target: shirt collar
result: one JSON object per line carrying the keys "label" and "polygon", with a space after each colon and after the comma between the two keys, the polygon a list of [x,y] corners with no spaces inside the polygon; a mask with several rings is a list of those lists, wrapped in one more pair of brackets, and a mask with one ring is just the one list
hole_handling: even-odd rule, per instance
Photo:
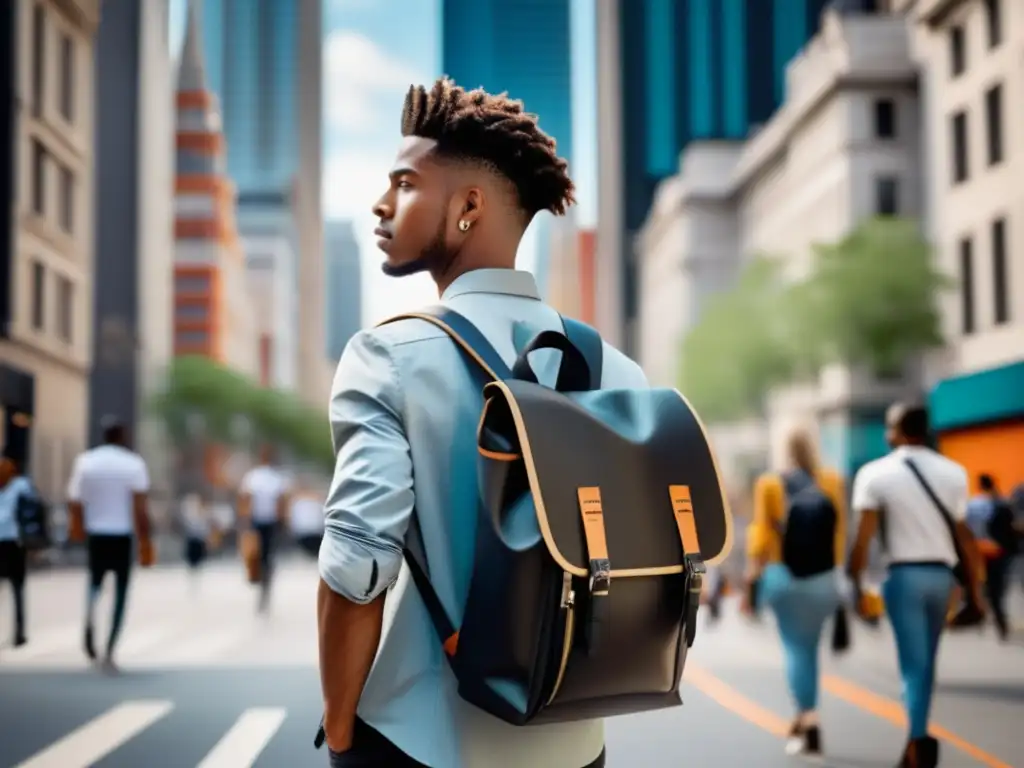
{"label": "shirt collar", "polygon": [[473,293],[500,294],[540,300],[539,292],[533,275],[526,271],[510,269],[477,269],[462,274],[451,283],[441,296],[441,301],[447,301],[459,296]]}

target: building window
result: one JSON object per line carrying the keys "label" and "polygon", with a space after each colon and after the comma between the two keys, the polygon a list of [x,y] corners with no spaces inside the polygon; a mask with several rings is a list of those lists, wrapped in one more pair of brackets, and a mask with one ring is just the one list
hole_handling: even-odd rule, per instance
{"label": "building window", "polygon": [[31,308],[32,318],[32,327],[36,330],[43,330],[45,326],[45,267],[40,261],[33,261],[31,278],[32,282],[32,304]]}
{"label": "building window", "polygon": [[65,232],[70,233],[73,231],[74,218],[75,186],[75,182],[73,172],[65,166],[60,166],[60,225]]}
{"label": "building window", "polygon": [[962,25],[957,25],[950,30],[949,35],[950,68],[952,77],[956,77],[962,74],[966,68],[966,46],[965,31]]}
{"label": "building window", "polygon": [[41,142],[37,139],[32,139],[32,190],[33,210],[36,214],[44,215],[46,206],[46,191],[45,184],[47,151]]}
{"label": "building window", "polygon": [[985,0],[986,22],[988,44],[990,48],[994,48],[1000,45],[1002,41],[1002,23],[1001,0]]}
{"label": "building window", "polygon": [[896,125],[896,109],[894,101],[890,99],[877,99],[874,103],[874,127],[875,137],[881,139],[891,139],[896,137],[897,130]]}
{"label": "building window", "polygon": [[72,342],[73,338],[74,294],[74,285],[70,279],[62,276],[58,279],[57,324],[57,330],[61,339],[68,343]]}
{"label": "building window", "polygon": [[875,192],[876,198],[875,209],[876,215],[887,216],[896,216],[899,211],[899,178],[892,176],[877,177],[875,183]]}
{"label": "building window", "polygon": [[1010,288],[1010,277],[1008,273],[1007,238],[1007,225],[1004,217],[992,222],[991,235],[992,241],[994,308],[994,320],[996,324],[1004,324],[1009,322],[1010,316],[1009,296]]}
{"label": "building window", "polygon": [[60,101],[61,113],[67,122],[73,122],[74,117],[75,85],[75,44],[71,36],[64,34],[61,41],[61,68]]}
{"label": "building window", "polygon": [[176,335],[177,344],[181,347],[190,347],[203,346],[207,344],[209,339],[207,332],[202,330],[188,330],[186,331],[179,331]]}
{"label": "building window", "polygon": [[955,114],[952,119],[953,174],[953,183],[960,183],[966,181],[969,175],[968,132],[967,112],[962,111]]}
{"label": "building window", "polygon": [[175,292],[180,294],[205,293],[208,291],[210,286],[208,277],[204,275],[180,275],[175,278]]}
{"label": "building window", "polygon": [[1003,152],[1002,85],[996,85],[986,91],[985,99],[987,145],[988,165],[995,165],[1003,161]]}
{"label": "building window", "polygon": [[187,303],[183,304],[179,304],[176,309],[176,316],[179,320],[196,322],[205,321],[208,317],[207,305],[198,303]]}
{"label": "building window", "polygon": [[960,241],[959,250],[961,299],[962,303],[962,333],[967,336],[975,331],[975,323],[973,257],[973,244],[971,238],[965,238]]}
{"label": "building window", "polygon": [[44,107],[45,83],[45,64],[46,18],[44,8],[38,3],[33,7],[32,24],[32,107],[34,115],[38,117],[42,115]]}

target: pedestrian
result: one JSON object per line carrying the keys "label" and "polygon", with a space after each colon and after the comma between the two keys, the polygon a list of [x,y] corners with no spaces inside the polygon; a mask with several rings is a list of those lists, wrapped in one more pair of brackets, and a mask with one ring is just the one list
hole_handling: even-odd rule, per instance
{"label": "pedestrian", "polygon": [[961,615],[971,615],[970,624],[983,617],[980,556],[966,522],[968,478],[965,468],[929,448],[929,418],[925,407],[897,402],[886,414],[887,439],[892,449],[888,455],[862,466],[855,477],[851,504],[861,519],[849,560],[849,574],[859,593],[859,582],[867,564],[872,538],[880,532],[886,563],[886,576],[882,591],[886,612],[893,629],[909,725],[908,740],[899,764],[900,768],[934,768],[939,762],[939,744],[927,731],[934,686],[938,650],[957,580],[962,584],[967,605]]}
{"label": "pedestrian", "polygon": [[767,473],[759,479],[754,491],[754,518],[747,531],[748,577],[758,588],[747,587],[742,609],[749,614],[754,612],[753,597],[773,611],[784,649],[788,684],[798,712],[789,730],[786,748],[788,754],[820,757],[823,751],[818,713],[819,677],[819,650],[823,626],[830,617],[837,617],[840,601],[836,569],[842,566],[845,552],[846,523],[845,494],[840,474],[820,465],[810,436],[804,431],[795,431],[788,440],[788,469],[782,473]]}
{"label": "pedestrian", "polygon": [[74,462],[67,492],[72,531],[83,532],[86,537],[88,560],[88,587],[83,646],[87,656],[92,662],[98,659],[94,635],[94,609],[107,573],[113,574],[115,587],[112,615],[105,652],[101,664],[105,672],[117,672],[114,655],[123,624],[132,568],[138,546],[139,565],[150,567],[155,560],[148,503],[150,484],[148,469],[142,457],[130,449],[128,430],[119,420],[106,416],[102,421],[102,444],[79,455]]}
{"label": "pedestrian", "polygon": [[[574,768],[605,765],[603,722],[597,719],[519,728],[461,699],[419,588],[395,588],[391,630],[381,639],[385,593],[398,579],[407,534],[422,542],[436,598],[449,608],[463,605],[474,560],[474,527],[480,497],[475,468],[477,427],[483,403],[478,369],[469,367],[450,337],[430,323],[412,318],[358,333],[348,344],[335,374],[330,412],[337,467],[325,507],[326,525],[319,556],[321,579],[319,591],[320,662],[325,704],[323,729],[333,765]],[[554,145],[518,101],[460,88],[443,78],[430,89],[411,87],[402,114],[403,139],[384,195],[373,205],[385,274],[396,277],[425,272],[433,279],[443,306],[457,312],[509,367],[539,330],[564,330],[561,316],[542,301],[532,275],[515,268],[516,254],[525,229],[538,211],[560,214],[573,202],[573,184]],[[604,343],[601,387],[647,389],[646,377],[635,363]],[[541,349],[533,366],[537,379],[553,384],[559,358]]]}
{"label": "pedestrian", "polygon": [[302,550],[313,559],[317,559],[323,535],[324,521],[324,494],[315,492],[309,478],[302,478],[296,491],[291,498],[288,519],[292,535]]}
{"label": "pedestrian", "polygon": [[268,443],[261,447],[259,463],[244,475],[239,487],[238,510],[239,523],[242,527],[241,538],[247,528],[256,534],[259,551],[259,593],[256,610],[261,613],[268,611],[276,545],[279,531],[286,518],[289,501],[290,482],[284,472],[276,466],[273,448]]}
{"label": "pedestrian", "polygon": [[5,451],[0,461],[0,583],[6,581],[11,585],[14,611],[13,647],[20,647],[27,643],[27,631],[25,613],[25,586],[27,571],[27,552],[21,537],[17,512],[23,496],[36,497],[36,492],[30,480],[22,474],[19,461],[9,452]]}
{"label": "pedestrian", "polygon": [[191,493],[186,495],[181,504],[181,515],[185,544],[185,559],[192,578],[193,589],[197,589],[200,568],[206,559],[208,546],[212,532],[209,510],[204,498],[200,493]]}
{"label": "pedestrian", "polygon": [[979,494],[968,501],[967,514],[967,524],[976,541],[985,566],[985,592],[988,604],[991,609],[999,638],[1003,641],[1009,640],[1010,626],[1006,605],[1006,595],[1010,580],[1012,564],[1017,553],[1019,536],[1014,527],[1014,513],[1009,503],[1000,493],[995,480],[991,475],[984,473],[978,477]]}

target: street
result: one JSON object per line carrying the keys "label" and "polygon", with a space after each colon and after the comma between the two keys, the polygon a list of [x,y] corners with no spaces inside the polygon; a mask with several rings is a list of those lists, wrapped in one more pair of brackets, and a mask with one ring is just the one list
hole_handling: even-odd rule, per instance
{"label": "street", "polygon": [[[195,586],[182,568],[171,566],[136,572],[119,657],[122,675],[106,676],[88,666],[80,649],[84,580],[81,571],[53,571],[32,574],[29,596],[30,643],[19,650],[8,647],[10,604],[5,591],[0,610],[0,768],[300,768],[326,765],[326,755],[313,751],[312,740],[320,714],[314,611],[316,575],[314,563],[294,558],[280,569],[269,616],[255,615],[255,595],[244,582],[240,564],[232,562],[213,563]],[[667,768],[708,765],[724,768],[773,768],[801,764],[783,754],[782,741],[791,713],[782,670],[779,643],[768,621],[756,625],[728,610],[719,625],[701,628],[686,668],[683,708],[613,720],[607,724],[608,764],[614,768]],[[1001,645],[989,633],[946,637],[933,718],[935,735],[943,741],[943,768],[1024,768],[1024,740],[1019,736],[1024,712],[1024,644]],[[826,649],[821,713],[827,765],[839,768],[892,768],[905,738],[898,679],[889,631],[856,628],[852,653],[835,660]],[[110,603],[102,603],[97,617],[105,622]]]}

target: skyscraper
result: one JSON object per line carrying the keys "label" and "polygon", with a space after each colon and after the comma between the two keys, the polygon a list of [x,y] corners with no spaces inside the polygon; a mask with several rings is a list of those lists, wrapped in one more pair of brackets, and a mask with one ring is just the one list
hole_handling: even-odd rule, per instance
{"label": "skyscraper", "polygon": [[103,278],[94,285],[93,365],[90,378],[90,434],[92,442],[100,440],[100,419],[111,413],[132,425],[136,446],[143,452],[158,482],[165,477],[163,443],[147,416],[147,399],[160,387],[172,350],[174,232],[173,226],[174,164],[174,79],[168,36],[169,0],[153,0],[141,4],[132,0],[106,0],[103,5],[96,47],[96,186],[104,192],[96,198],[95,269]]}
{"label": "skyscraper", "polygon": [[88,422],[89,372],[92,365],[94,172],[94,45],[101,12],[98,0],[18,2],[0,1],[0,444],[22,461],[45,498],[58,499],[66,483],[75,454],[84,447]]}
{"label": "skyscraper", "polygon": [[205,355],[253,377],[258,375],[256,317],[249,293],[245,264],[236,224],[234,186],[227,172],[218,99],[208,86],[202,50],[203,20],[201,0],[190,1],[186,35],[178,71],[175,200],[176,207],[174,285],[174,355]]}
{"label": "skyscraper", "polygon": [[327,285],[326,323],[327,329],[327,358],[335,363],[339,360],[347,342],[362,327],[361,272],[360,252],[351,221],[327,221],[325,228],[326,273]]}
{"label": "skyscraper", "polygon": [[610,0],[598,4],[598,14],[599,192],[598,258],[599,326],[610,340],[632,350],[632,328],[637,316],[637,294],[631,242],[647,214],[657,182],[677,171],[679,154],[691,140],[741,140],[773,114],[783,98],[786,65],[818,29],[821,13],[830,0]]}
{"label": "skyscraper", "polygon": [[290,247],[296,256],[280,260],[296,265],[292,279],[299,297],[296,329],[281,329],[282,334],[296,339],[297,385],[302,396],[320,406],[330,381],[324,353],[323,223],[321,209],[321,154],[322,9],[320,0],[204,0],[204,44],[211,91],[221,95],[228,170],[238,186],[239,223],[244,239],[272,237],[279,246]]}
{"label": "skyscraper", "polygon": [[[442,23],[442,54],[443,72],[467,89],[482,87],[492,93],[508,92],[511,97],[523,100],[528,111],[538,115],[541,128],[556,140],[559,155],[572,162],[571,65],[570,40],[570,0],[443,0]],[[537,233],[537,263],[534,269],[542,285],[548,272],[548,252],[551,241],[551,218],[543,212],[532,227]]]}

